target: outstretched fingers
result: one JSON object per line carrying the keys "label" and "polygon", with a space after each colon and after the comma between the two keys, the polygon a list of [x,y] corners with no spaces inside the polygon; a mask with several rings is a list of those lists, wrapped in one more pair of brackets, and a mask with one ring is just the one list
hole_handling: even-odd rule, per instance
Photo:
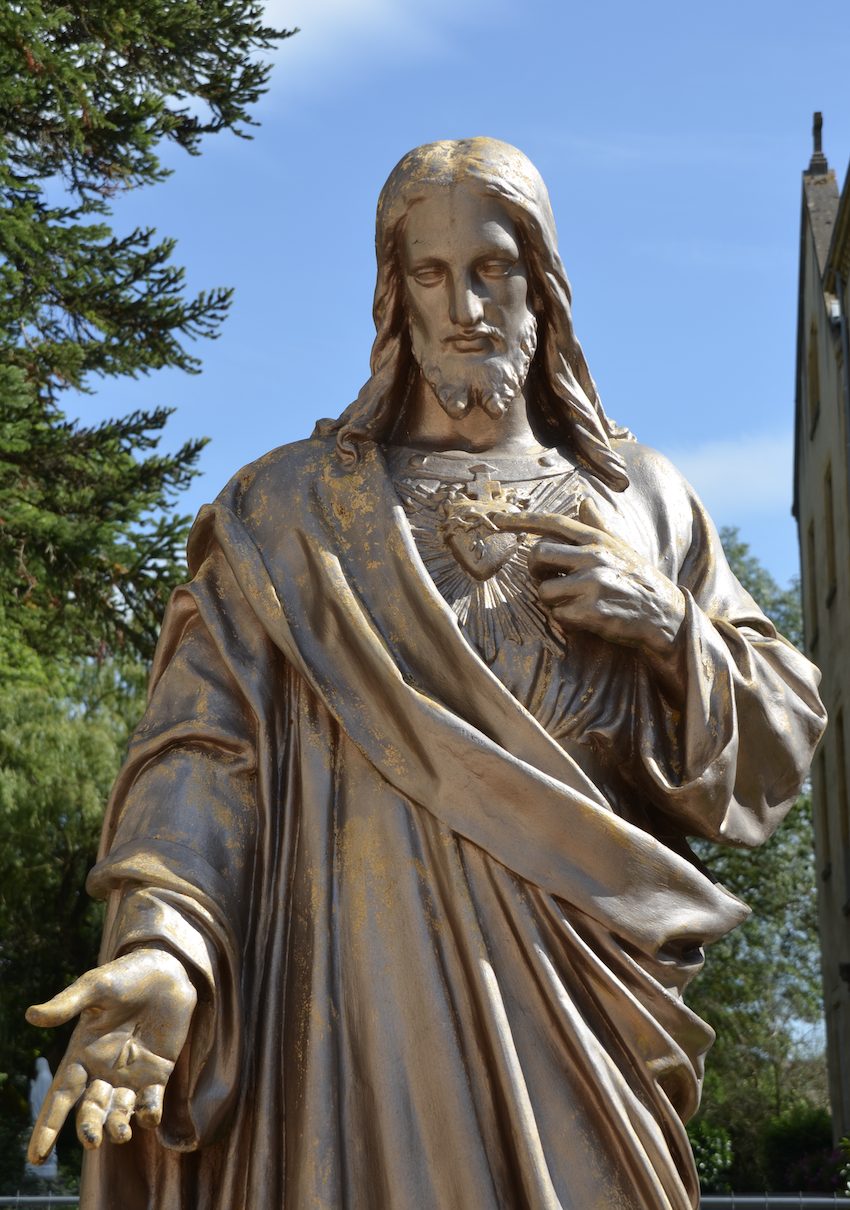
{"label": "outstretched fingers", "polygon": [[63,1062],[59,1067],[46,1097],[32,1133],[28,1148],[28,1160],[35,1165],[43,1163],[52,1150],[57,1136],[69,1113],[86,1088],[87,1074],[81,1064]]}
{"label": "outstretched fingers", "polygon": [[123,1087],[114,1088],[110,1110],[106,1118],[105,1127],[107,1136],[113,1143],[120,1144],[128,1142],[132,1136],[132,1131],[130,1125],[130,1118],[134,1111],[136,1103],[136,1095],[131,1089]]}
{"label": "outstretched fingers", "polygon": [[113,1086],[104,1080],[94,1080],[89,1085],[77,1111],[77,1135],[84,1148],[89,1149],[97,1148],[101,1144],[103,1136],[103,1126],[110,1108],[113,1092]]}
{"label": "outstretched fingers", "polygon": [[136,1107],[136,1095],[130,1088],[116,1087],[103,1080],[94,1080],[88,1087],[77,1111],[77,1135],[85,1149],[95,1149],[101,1145],[105,1133],[109,1140],[117,1144],[125,1143],[133,1136],[129,1121]]}
{"label": "outstretched fingers", "polygon": [[137,1098],[135,1114],[138,1125],[143,1128],[148,1129],[156,1128],[160,1124],[162,1116],[165,1087],[163,1084],[153,1084],[142,1090]]}

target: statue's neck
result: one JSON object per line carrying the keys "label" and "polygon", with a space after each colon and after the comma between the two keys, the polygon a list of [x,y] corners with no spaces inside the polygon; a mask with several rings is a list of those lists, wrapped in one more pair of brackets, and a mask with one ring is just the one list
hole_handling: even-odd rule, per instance
{"label": "statue's neck", "polygon": [[533,430],[529,418],[525,394],[517,395],[501,417],[492,417],[480,407],[473,407],[467,415],[457,418],[448,416],[431,388],[420,376],[407,401],[404,412],[390,439],[390,444],[425,450],[460,450],[493,456],[538,453],[544,450]]}

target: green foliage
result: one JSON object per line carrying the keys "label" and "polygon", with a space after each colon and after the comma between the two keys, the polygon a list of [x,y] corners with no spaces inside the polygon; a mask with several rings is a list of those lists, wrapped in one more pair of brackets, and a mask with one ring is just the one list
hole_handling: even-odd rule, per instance
{"label": "green foliage", "polygon": [[841,1176],[844,1183],[841,1189],[845,1196],[850,1196],[850,1137],[844,1135],[839,1142],[839,1151],[842,1161],[842,1169]]}
{"label": "green foliage", "polygon": [[780,633],[799,649],[803,650],[802,607],[801,603],[799,578],[795,578],[786,589],[781,588],[767,570],[750,551],[748,544],[741,539],[737,527],[722,527],[720,534],[725,554],[736,577],[777,627]]}
{"label": "green foliage", "polygon": [[269,64],[254,56],[287,34],[264,25],[259,0],[140,0],[131,6],[120,0],[14,0],[4,6],[0,23],[0,77],[4,80],[0,109],[1,128],[11,133],[7,152],[11,169],[25,180],[62,176],[79,195],[100,194],[160,179],[164,174],[155,150],[164,137],[192,152],[197,152],[202,135],[228,128],[241,135],[252,122],[250,109],[268,85]]}
{"label": "green foliage", "polygon": [[732,1144],[728,1131],[724,1127],[699,1120],[689,1130],[689,1136],[693,1151],[702,1191],[709,1193],[723,1193],[729,1188],[725,1178],[731,1166],[733,1157]]}
{"label": "green foliage", "polygon": [[[36,1055],[45,1054],[54,1070],[70,1031],[36,1031],[22,1018],[27,1005],[48,998],[95,963],[101,922],[100,908],[84,892],[85,876],[95,861],[104,805],[143,700],[143,675],[140,666],[82,665],[73,680],[67,671],[64,684],[7,687],[0,692],[0,1070],[7,1076],[0,1086],[0,1133],[11,1143],[28,1124],[27,1090]],[[0,1191],[14,1192],[20,1179],[21,1159],[13,1146],[11,1154],[4,1147],[0,1164]]]}
{"label": "green foliage", "polygon": [[169,174],[159,155],[169,143],[197,155],[205,137],[223,130],[248,138],[252,107],[266,88],[271,68],[264,53],[288,33],[264,25],[260,0],[12,0],[0,6],[0,1190],[15,1192],[23,1169],[17,1141],[28,1125],[27,1087],[35,1056],[43,1052],[55,1069],[69,1031],[36,1032],[22,1019],[26,1005],[48,997],[95,962],[100,912],[83,891],[85,877],[95,858],[103,808],[143,699],[142,685],[166,596],[182,577],[187,520],[174,512],[178,495],[194,475],[203,440],[190,441],[172,455],[157,450],[170,409],[159,406],[85,429],[67,418],[69,399],[117,376],[138,377],[166,367],[198,372],[190,341],[216,337],[232,298],[227,288],[186,296],[183,269],[171,262],[175,243],[144,227],[117,234],[110,225],[111,201],[125,190],[161,182]]}
{"label": "green foliage", "polygon": [[[689,1004],[717,1030],[717,1040],[707,1058],[702,1110],[692,1128],[693,1139],[708,1127],[728,1130],[734,1155],[728,1173],[729,1186],[739,1192],[763,1190],[780,1177],[766,1164],[765,1141],[773,1123],[801,1104],[822,1115],[827,1101],[825,1063],[819,1026],[822,1014],[811,803],[804,795],[771,841],[755,851],[700,844],[694,846],[715,877],[752,907],[752,916],[739,928],[709,949],[705,970],[693,984],[688,996]],[[799,644],[802,632],[799,595],[796,585],[782,591],[733,530],[723,530],[722,539],[734,573],[786,636]],[[775,1189],[799,1187],[776,1184]]]}
{"label": "green foliage", "polygon": [[710,948],[704,973],[695,981],[687,1000],[717,1031],[717,1040],[707,1058],[702,1111],[698,1120],[729,1129],[735,1156],[728,1177],[735,1192],[758,1191],[769,1186],[762,1154],[762,1138],[770,1120],[799,1100],[821,1107],[826,1103],[826,1079],[821,1039],[810,1041],[821,1014],[810,804],[804,797],[772,840],[756,851],[699,847],[714,875],[752,907],[753,915],[738,929]]}
{"label": "green foliage", "polygon": [[767,1124],[762,1137],[762,1156],[769,1189],[827,1193],[840,1191],[842,1187],[842,1158],[840,1152],[832,1147],[831,1118],[825,1109],[803,1102],[797,1102]]}
{"label": "green foliage", "polygon": [[176,455],[138,454],[153,449],[169,412],[163,409],[134,415],[86,429],[67,423],[57,410],[44,411],[38,401],[18,398],[7,396],[0,419],[0,680],[33,680],[42,661],[130,652],[149,659],[168,592],[181,576],[188,520],[172,512],[173,496],[190,481],[202,442],[189,442]]}
{"label": "green foliage", "polygon": [[191,441],[170,457],[153,453],[169,412],[160,407],[84,430],[66,419],[60,400],[70,390],[91,391],[93,379],[145,374],[165,366],[195,372],[199,365],[186,343],[200,337],[214,338],[231,302],[231,290],[217,289],[186,298],[183,269],[170,263],[174,242],[142,227],[118,236],[108,223],[110,202],[120,191],[161,181],[168,175],[158,150],[169,141],[196,155],[204,136],[226,129],[244,138],[252,121],[250,110],[267,85],[270,65],[257,55],[288,34],[265,25],[257,0],[145,0],[130,6],[110,0],[17,0],[0,6],[0,533],[0,677],[38,675],[31,655],[80,657],[128,650],[149,657],[164,597],[175,578],[185,537],[185,520],[171,515],[174,499],[193,474],[202,441]]}

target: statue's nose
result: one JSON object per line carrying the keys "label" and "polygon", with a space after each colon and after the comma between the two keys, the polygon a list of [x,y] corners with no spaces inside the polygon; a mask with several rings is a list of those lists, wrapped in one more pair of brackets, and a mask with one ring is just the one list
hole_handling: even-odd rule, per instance
{"label": "statue's nose", "polygon": [[478,323],[483,317],[483,302],[468,280],[454,282],[450,293],[449,306],[450,318],[452,323],[460,327],[471,327]]}

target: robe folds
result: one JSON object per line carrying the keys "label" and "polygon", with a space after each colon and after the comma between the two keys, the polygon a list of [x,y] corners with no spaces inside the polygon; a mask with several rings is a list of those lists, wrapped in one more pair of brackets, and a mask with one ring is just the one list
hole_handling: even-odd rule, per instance
{"label": "robe folds", "polygon": [[683,1124],[695,1110],[711,1030],[687,1008],[680,993],[702,962],[702,947],[743,921],[748,910],[691,859],[686,834],[751,846],[768,837],[796,795],[824,723],[813,668],[774,629],[730,574],[711,523],[688,487],[664,459],[635,443],[619,443],[632,485],[617,495],[587,473],[585,486],[608,525],[681,586],[688,610],[668,669],[651,668],[633,651],[579,633],[565,638],[560,719],[541,709],[517,652],[515,685],[476,653],[424,568],[380,447],[368,443],[354,468],[343,466],[330,439],[315,439],[276,450],[240,473],[198,519],[189,544],[191,581],[171,599],[155,662],[148,706],[113,794],[89,891],[108,900],[102,961],[145,942],[167,946],[184,960],[200,993],[188,1040],[168,1085],[162,1127],[86,1155],[82,1206],[92,1210],[680,1210],[699,1205],[698,1183]]}

